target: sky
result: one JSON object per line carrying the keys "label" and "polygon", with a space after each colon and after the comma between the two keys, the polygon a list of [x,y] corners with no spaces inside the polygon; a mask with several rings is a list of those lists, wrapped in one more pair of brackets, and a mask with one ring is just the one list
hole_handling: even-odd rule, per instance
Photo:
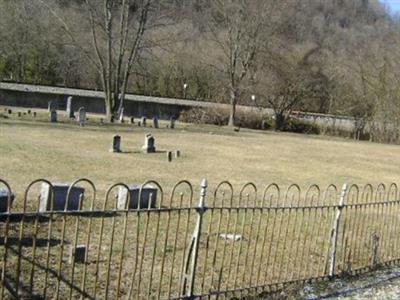
{"label": "sky", "polygon": [[389,7],[393,13],[400,13],[400,0],[381,0],[381,2],[382,2],[389,6]]}

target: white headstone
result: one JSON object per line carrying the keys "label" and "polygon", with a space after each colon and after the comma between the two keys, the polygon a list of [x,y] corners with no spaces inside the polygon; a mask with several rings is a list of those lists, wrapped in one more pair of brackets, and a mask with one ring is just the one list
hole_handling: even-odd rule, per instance
{"label": "white headstone", "polygon": [[154,137],[150,134],[146,134],[143,147],[142,146],[142,151],[146,153],[154,153],[156,150],[155,145],[155,141]]}
{"label": "white headstone", "polygon": [[86,118],[86,111],[84,107],[80,107],[82,108],[79,108],[78,113],[78,121],[80,126],[85,126]]}

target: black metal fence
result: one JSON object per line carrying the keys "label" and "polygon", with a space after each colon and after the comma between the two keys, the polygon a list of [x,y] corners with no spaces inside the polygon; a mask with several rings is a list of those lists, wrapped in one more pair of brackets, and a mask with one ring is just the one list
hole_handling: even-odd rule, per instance
{"label": "black metal fence", "polygon": [[[1,298],[15,297],[113,299],[123,298],[136,299],[172,299],[228,296],[262,292],[278,285],[358,272],[378,265],[394,263],[400,258],[399,237],[399,197],[396,184],[361,187],[344,185],[340,191],[333,184],[322,190],[316,184],[302,191],[298,185],[292,185],[283,191],[274,183],[261,190],[249,182],[237,191],[229,182],[223,182],[210,191],[205,180],[196,190],[189,181],[179,181],[170,191],[166,191],[155,181],[147,181],[140,187],[139,200],[144,195],[143,187],[151,186],[157,190],[155,207],[150,200],[148,207],[128,208],[131,201],[129,192],[125,208],[118,207],[120,189],[130,189],[122,183],[111,186],[102,200],[96,199],[96,187],[89,179],[79,179],[68,189],[67,200],[73,186],[85,187],[85,193],[80,198],[79,210],[54,210],[52,205],[44,211],[40,207],[40,185],[50,185],[50,204],[54,195],[52,183],[39,179],[29,185],[23,198],[13,201],[10,195],[5,212],[0,213],[1,239]],[[0,181],[12,195],[11,187],[4,181]]]}

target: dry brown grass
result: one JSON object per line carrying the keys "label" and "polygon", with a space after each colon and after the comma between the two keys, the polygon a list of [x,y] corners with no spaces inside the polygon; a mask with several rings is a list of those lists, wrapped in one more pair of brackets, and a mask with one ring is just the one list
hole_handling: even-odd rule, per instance
{"label": "dry brown grass", "polygon": [[[24,115],[20,121],[14,113],[9,119],[0,118],[0,177],[6,179],[19,195],[30,181],[41,177],[60,182],[70,182],[79,177],[87,177],[93,180],[101,190],[115,182],[140,183],[148,179],[154,179],[165,185],[171,185],[181,179],[187,179],[197,185],[203,177],[207,177],[212,186],[223,180],[228,180],[237,185],[250,181],[262,186],[272,182],[285,185],[295,182],[301,185],[316,183],[324,186],[330,183],[341,184],[345,182],[364,183],[397,182],[399,178],[398,167],[400,160],[400,146],[379,144],[334,138],[245,130],[234,132],[228,128],[212,126],[196,126],[188,124],[179,124],[175,130],[165,129],[166,123],[161,123],[162,129],[142,128],[128,124],[120,125],[101,125],[92,123],[97,116],[89,116],[91,124],[83,128],[69,122],[53,124],[40,120],[33,121],[30,117]],[[164,152],[147,155],[139,152],[144,140],[144,135],[149,132],[155,136],[157,150],[162,151],[179,149],[183,154],[181,158],[168,163]],[[113,135],[121,134],[123,154],[114,154],[109,152]]]}

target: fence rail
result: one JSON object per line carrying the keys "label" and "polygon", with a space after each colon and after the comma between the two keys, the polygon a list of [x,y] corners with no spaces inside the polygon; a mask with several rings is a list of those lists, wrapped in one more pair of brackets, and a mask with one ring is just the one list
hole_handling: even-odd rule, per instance
{"label": "fence rail", "polygon": [[[168,191],[155,181],[148,181],[141,185],[138,196],[126,192],[125,207],[120,206],[121,190],[130,188],[124,182],[110,186],[102,200],[97,200],[95,184],[87,179],[79,179],[68,187],[64,209],[56,210],[52,205],[57,196],[55,187],[48,180],[40,179],[29,184],[22,198],[12,199],[12,190],[5,180],[0,180],[0,184],[7,190],[7,203],[0,215],[1,298],[21,298],[30,297],[66,299],[81,298],[178,299],[243,295],[249,292],[260,292],[285,283],[325,278],[356,272],[383,264],[395,263],[400,259],[399,236],[400,201],[397,184],[373,186],[344,185],[340,190],[332,184],[323,190],[315,184],[304,190],[295,184],[283,190],[276,184],[271,184],[261,190],[251,182],[236,190],[228,181],[222,182],[213,189],[209,188],[205,179],[196,189],[189,181],[180,181]],[[72,189],[77,186],[84,188],[75,211],[67,207],[73,196]],[[50,191],[49,200],[50,206],[43,210],[41,206],[43,186],[48,186]],[[137,207],[130,208],[133,198],[137,196]],[[146,195],[145,187],[153,187],[152,193]],[[145,208],[141,203],[142,198],[149,204]],[[157,201],[152,201],[155,193]]]}

